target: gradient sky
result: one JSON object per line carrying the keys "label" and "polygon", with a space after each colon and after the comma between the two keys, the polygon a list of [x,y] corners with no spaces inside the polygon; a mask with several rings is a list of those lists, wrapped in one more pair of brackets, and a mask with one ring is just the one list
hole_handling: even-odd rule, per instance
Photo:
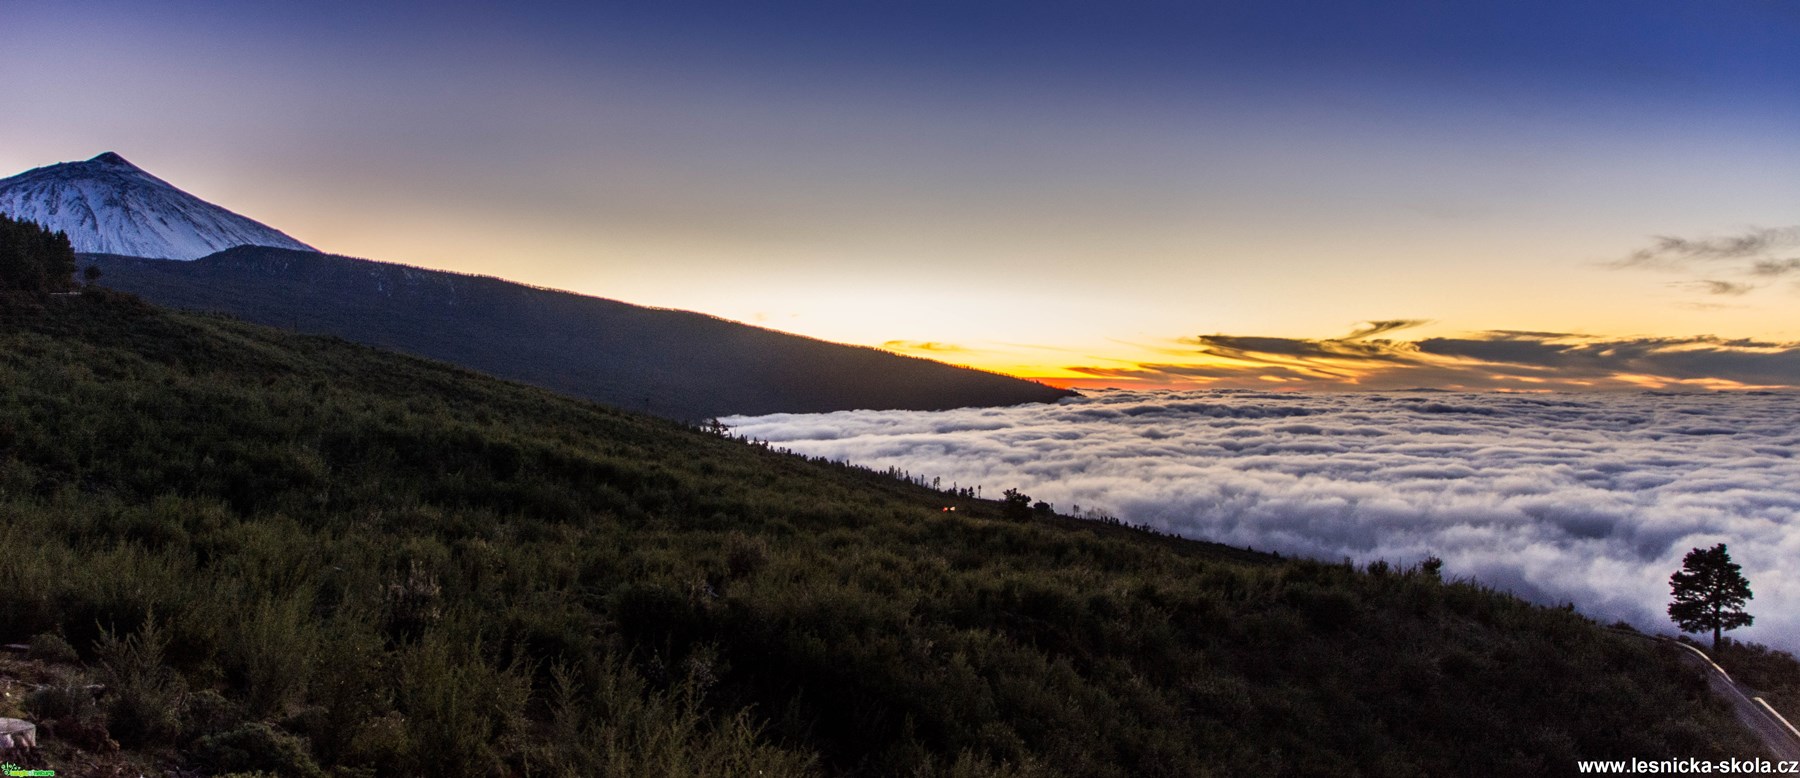
{"label": "gradient sky", "polygon": [[1800,202],[1800,7],[1786,0],[1707,2],[1308,3],[1057,0],[573,3],[241,3],[0,0],[0,75],[9,86],[0,134],[0,175],[113,150],[171,183],[334,253],[491,275],[645,304],[698,310],[795,332],[1078,384],[1227,385],[1236,380],[1367,386],[1367,342],[1429,368],[1471,368],[1438,384],[1518,386],[1461,350],[1449,355],[1418,344],[1532,341],[1608,353],[1614,342],[1754,353],[1762,373],[1651,375],[1620,367],[1591,385],[1779,385],[1800,345]]}

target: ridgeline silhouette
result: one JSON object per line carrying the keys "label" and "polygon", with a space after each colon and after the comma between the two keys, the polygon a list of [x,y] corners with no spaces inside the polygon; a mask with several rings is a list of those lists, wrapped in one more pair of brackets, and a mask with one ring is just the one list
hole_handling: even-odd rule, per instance
{"label": "ridgeline silhouette", "polygon": [[84,254],[82,262],[102,268],[106,285],[170,307],[229,313],[244,320],[394,349],[628,409],[691,422],[726,415],[870,409],[934,410],[1053,401],[1073,393],[1006,376],[865,348],[832,343],[683,311],[652,308],[489,278],[293,250],[244,246],[186,263]]}

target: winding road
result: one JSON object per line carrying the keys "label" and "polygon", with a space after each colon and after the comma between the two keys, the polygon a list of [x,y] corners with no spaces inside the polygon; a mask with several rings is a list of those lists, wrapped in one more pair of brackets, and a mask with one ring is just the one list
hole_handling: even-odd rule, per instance
{"label": "winding road", "polygon": [[1761,740],[1776,759],[1800,761],[1800,730],[1781,713],[1766,702],[1755,690],[1738,683],[1703,651],[1695,646],[1673,639],[1620,630],[1614,630],[1619,633],[1678,646],[1685,650],[1684,656],[1690,663],[1702,668],[1708,677],[1709,687],[1715,695],[1731,704],[1735,717]]}
{"label": "winding road", "polygon": [[1743,686],[1731,678],[1729,674],[1700,649],[1679,641],[1667,640],[1687,650],[1690,661],[1703,665],[1708,674],[1709,686],[1716,695],[1729,702],[1737,719],[1756,734],[1776,758],[1783,760],[1800,760],[1800,731],[1753,690]]}

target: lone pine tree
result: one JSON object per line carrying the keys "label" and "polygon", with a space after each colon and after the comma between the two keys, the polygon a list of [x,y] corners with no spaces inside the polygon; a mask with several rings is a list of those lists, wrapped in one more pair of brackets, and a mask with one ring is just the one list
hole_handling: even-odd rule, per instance
{"label": "lone pine tree", "polygon": [[1711,629],[1715,651],[1720,644],[1723,630],[1750,625],[1754,618],[1743,610],[1745,602],[1753,597],[1748,580],[1742,575],[1740,566],[1731,561],[1725,544],[1721,543],[1710,549],[1695,548],[1685,556],[1682,569],[1673,574],[1670,580],[1673,599],[1667,610],[1671,618],[1684,632],[1701,633]]}

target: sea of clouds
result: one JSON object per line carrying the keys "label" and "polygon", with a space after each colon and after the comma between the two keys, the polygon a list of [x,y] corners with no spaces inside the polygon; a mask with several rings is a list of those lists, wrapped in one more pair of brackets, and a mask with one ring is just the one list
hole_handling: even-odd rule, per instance
{"label": "sea of clouds", "polygon": [[1668,580],[1689,549],[1724,542],[1753,585],[1756,623],[1733,636],[1800,650],[1800,393],[1610,393],[1543,395],[1418,392],[1319,393],[1099,391],[1058,404],[929,412],[867,411],[729,418],[735,433],[803,453],[884,469],[891,466],[963,486],[981,485],[986,498],[1015,487],[1066,512],[1095,510],[1193,538],[1319,558],[1413,564],[1430,554],[1444,559],[1447,576],[1469,577],[1542,603],[1571,603],[1590,616],[1670,633]]}

